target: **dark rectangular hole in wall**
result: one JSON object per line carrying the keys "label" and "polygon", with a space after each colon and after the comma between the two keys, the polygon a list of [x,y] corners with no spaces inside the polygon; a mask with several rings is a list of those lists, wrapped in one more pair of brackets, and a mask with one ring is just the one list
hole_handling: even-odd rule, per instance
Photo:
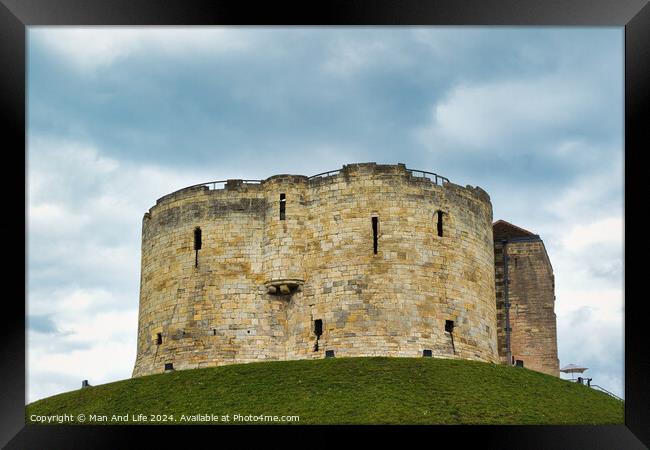
{"label": "dark rectangular hole in wall", "polygon": [[524,363],[523,360],[516,360],[515,366],[518,367],[524,367]]}
{"label": "dark rectangular hole in wall", "polygon": [[162,343],[162,335],[161,333],[157,333],[156,343],[157,345],[161,345]]}
{"label": "dark rectangular hole in wall", "polygon": [[422,356],[425,357],[432,357],[432,350],[428,349],[424,349],[423,352]]}
{"label": "dark rectangular hole in wall", "polygon": [[164,370],[174,370],[173,365],[173,363],[165,363],[164,368]]}
{"label": "dark rectangular hole in wall", "polygon": [[335,357],[334,350],[326,350],[325,355],[326,358],[331,358]]}
{"label": "dark rectangular hole in wall", "polygon": [[323,326],[322,319],[316,319],[318,320],[314,320],[314,332],[318,339],[322,335],[323,331]]}
{"label": "dark rectangular hole in wall", "polygon": [[373,242],[373,250],[374,254],[378,254],[378,217],[372,217]]}
{"label": "dark rectangular hole in wall", "polygon": [[200,228],[197,226],[194,230],[194,239],[195,261],[195,267],[198,267],[198,252],[201,248],[202,244],[202,233]]}
{"label": "dark rectangular hole in wall", "polygon": [[286,197],[284,193],[281,193],[280,196],[280,220],[285,220],[286,204]]}
{"label": "dark rectangular hole in wall", "polygon": [[443,212],[439,210],[438,212],[437,210],[437,233],[439,237],[442,237],[443,235],[443,217],[442,219]]}
{"label": "dark rectangular hole in wall", "polygon": [[194,250],[200,250],[202,245],[202,234],[201,229],[198,227],[194,229]]}
{"label": "dark rectangular hole in wall", "polygon": [[445,325],[445,331],[450,333],[453,332],[454,326],[454,321],[450,320],[446,320]]}

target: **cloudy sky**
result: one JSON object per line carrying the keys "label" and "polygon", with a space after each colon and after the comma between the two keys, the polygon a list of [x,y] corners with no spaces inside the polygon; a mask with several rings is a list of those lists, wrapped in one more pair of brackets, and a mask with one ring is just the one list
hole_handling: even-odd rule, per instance
{"label": "cloudy sky", "polygon": [[79,388],[84,378],[94,385],[129,378],[135,362],[142,216],[163,195],[188,185],[227,178],[261,179],[280,173],[311,175],[355,162],[405,163],[407,167],[436,172],[461,185],[482,186],[491,196],[495,219],[505,219],[542,236],[554,268],[560,364],[586,364],[595,383],[623,396],[623,28],[331,27],[305,28],[248,27],[140,28],[93,28],[29,27],[28,32],[28,234],[27,363],[28,401]]}

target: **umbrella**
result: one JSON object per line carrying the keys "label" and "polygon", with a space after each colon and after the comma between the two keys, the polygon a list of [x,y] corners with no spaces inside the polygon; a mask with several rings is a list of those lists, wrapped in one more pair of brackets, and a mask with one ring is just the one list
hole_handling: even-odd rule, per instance
{"label": "umbrella", "polygon": [[573,380],[573,373],[581,373],[589,369],[585,367],[581,367],[573,364],[568,364],[568,365],[560,369],[560,372],[568,373],[572,373],[572,378]]}

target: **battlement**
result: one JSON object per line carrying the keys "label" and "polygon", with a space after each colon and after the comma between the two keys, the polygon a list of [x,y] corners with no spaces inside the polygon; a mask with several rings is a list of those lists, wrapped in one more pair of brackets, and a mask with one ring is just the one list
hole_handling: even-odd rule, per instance
{"label": "battlement", "polygon": [[234,179],[205,182],[179,189],[158,199],[155,206],[183,199],[199,193],[214,191],[243,192],[253,193],[263,191],[268,184],[284,183],[317,187],[325,183],[335,183],[342,180],[349,182],[365,177],[379,179],[383,178],[388,179],[392,178],[399,179],[415,184],[443,186],[452,189],[467,190],[483,201],[490,202],[489,195],[481,188],[468,185],[464,187],[451,183],[448,178],[435,173],[416,169],[408,169],[402,162],[395,165],[382,165],[374,162],[343,165],[341,169],[324,172],[311,176],[286,174],[274,175],[263,180]]}

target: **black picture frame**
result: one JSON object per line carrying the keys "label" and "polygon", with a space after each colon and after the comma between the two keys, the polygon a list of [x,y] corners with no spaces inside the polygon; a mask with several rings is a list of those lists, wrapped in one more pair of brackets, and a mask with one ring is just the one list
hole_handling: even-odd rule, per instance
{"label": "black picture frame", "polygon": [[[156,448],[156,442],[169,442],[171,432],[189,445],[197,445],[199,436],[219,447],[227,434],[247,435],[251,430],[262,431],[267,440],[289,431],[310,434],[305,446],[321,440],[325,445],[336,445],[337,437],[324,427],[240,427],[25,426],[25,302],[25,284],[20,279],[26,280],[26,176],[26,104],[25,97],[26,27],[40,25],[466,25],[609,26],[625,27],[625,236],[632,244],[625,248],[625,425],[613,426],[446,426],[408,427],[407,433],[438,445],[447,439],[457,446],[474,439],[482,448],[643,448],[650,445],[650,365],[645,335],[647,320],[643,312],[644,295],[635,296],[643,279],[632,274],[642,261],[644,210],[641,156],[648,149],[644,119],[649,116],[650,42],[650,7],[647,0],[366,0],[355,0],[259,2],[220,0],[0,0],[0,107],[5,167],[2,178],[5,213],[0,223],[5,245],[4,314],[2,339],[0,397],[2,404],[0,443],[8,448],[119,448],[132,446],[134,433],[143,434],[149,448]],[[404,431],[404,427],[359,427],[369,437]]]}

